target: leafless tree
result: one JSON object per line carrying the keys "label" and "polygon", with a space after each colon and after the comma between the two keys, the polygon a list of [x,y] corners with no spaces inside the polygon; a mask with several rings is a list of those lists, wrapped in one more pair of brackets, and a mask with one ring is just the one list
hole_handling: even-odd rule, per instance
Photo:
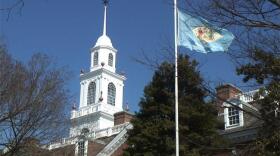
{"label": "leafless tree", "polygon": [[26,148],[26,142],[32,140],[36,140],[40,143],[47,143],[55,139],[65,133],[65,126],[67,126],[65,111],[65,107],[69,100],[69,93],[65,87],[68,75],[64,68],[59,68],[54,66],[49,58],[42,54],[37,54],[33,55],[30,61],[26,65],[13,59],[7,52],[6,48],[2,46],[0,48],[0,145],[4,150],[6,155],[14,155],[19,152],[24,148]]}
{"label": "leafless tree", "polygon": [[6,20],[9,20],[11,13],[16,11],[20,13],[21,13],[22,10],[25,4],[25,0],[0,0],[0,13],[5,14],[6,16]]}

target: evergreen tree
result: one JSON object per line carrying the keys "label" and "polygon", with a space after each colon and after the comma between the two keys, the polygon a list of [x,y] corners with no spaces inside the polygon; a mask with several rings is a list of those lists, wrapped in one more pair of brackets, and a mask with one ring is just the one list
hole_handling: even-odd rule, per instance
{"label": "evergreen tree", "polygon": [[[140,111],[136,113],[136,117],[132,122],[134,128],[129,132],[128,145],[124,155],[143,156],[170,156],[175,155],[175,128],[174,81],[174,64],[166,62],[163,62],[155,72],[151,82],[144,88],[144,96],[140,102]],[[198,71],[196,71],[197,63],[196,61],[190,61],[189,56],[180,56],[178,65],[179,101],[179,119],[180,141],[180,154],[185,156],[190,155],[211,155],[208,149],[214,150],[210,147],[216,147],[221,139],[217,135],[215,126],[217,125],[216,114],[214,107],[210,104],[206,104],[205,99],[207,93],[200,88],[203,81]]]}
{"label": "evergreen tree", "polygon": [[271,155],[280,156],[280,95],[280,58],[279,53],[275,53],[267,52],[257,48],[252,49],[251,62],[241,67],[237,70],[238,74],[243,74],[245,83],[250,80],[254,80],[258,83],[265,86],[261,88],[258,95],[255,97],[257,102],[260,106],[260,111],[263,121],[263,125],[259,133],[259,137],[256,141],[254,147],[255,147],[253,151],[258,153],[258,155]]}

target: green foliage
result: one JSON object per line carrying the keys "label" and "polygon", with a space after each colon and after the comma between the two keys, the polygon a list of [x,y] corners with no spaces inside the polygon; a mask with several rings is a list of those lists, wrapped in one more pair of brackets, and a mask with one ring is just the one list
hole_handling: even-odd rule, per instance
{"label": "green foliage", "polygon": [[260,84],[264,84],[264,88],[260,89],[259,94],[256,98],[256,101],[261,107],[260,111],[263,121],[264,122],[259,134],[259,139],[256,140],[255,144],[255,151],[260,155],[280,155],[280,112],[279,114],[280,109],[279,104],[280,106],[280,59],[279,54],[275,53],[268,53],[262,50],[258,49],[254,49],[252,57],[252,62],[247,64],[243,66],[237,70],[238,74],[244,74],[244,81],[246,82],[250,80],[254,80]]}
{"label": "green foliage", "polygon": [[257,153],[257,155],[261,156],[265,155],[270,156],[279,156],[280,154],[280,133],[275,131],[271,135],[267,137],[263,137],[257,140],[255,144]]}
{"label": "green foliage", "polygon": [[[129,132],[128,147],[124,155],[143,156],[154,156],[158,155],[163,156],[171,156],[175,154],[175,137],[174,88],[174,65],[164,61],[155,72],[152,81],[144,88],[144,96],[141,100],[140,105],[140,111],[136,114],[136,118],[132,122],[134,128]],[[197,63],[196,61],[190,61],[188,56],[180,56],[178,65],[179,101],[179,119],[180,141],[180,154],[185,156],[190,155],[211,155],[211,146],[218,146],[221,140],[216,132],[215,126],[217,125],[216,114],[214,107],[210,104],[206,104],[204,100],[206,93],[199,87],[203,81],[196,69]]]}
{"label": "green foliage", "polygon": [[242,74],[244,75],[244,79],[242,79],[246,82],[252,79],[256,80],[259,84],[262,84],[266,82],[272,83],[277,82],[279,83],[280,79],[280,62],[279,53],[277,58],[277,53],[267,53],[262,50],[263,49],[256,48],[252,49],[252,53],[251,56],[252,62],[242,66],[238,69],[237,70],[238,75]]}

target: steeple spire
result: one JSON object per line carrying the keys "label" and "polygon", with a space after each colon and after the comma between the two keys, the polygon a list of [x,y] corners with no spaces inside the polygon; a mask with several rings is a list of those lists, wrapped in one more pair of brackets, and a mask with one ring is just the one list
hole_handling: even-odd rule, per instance
{"label": "steeple spire", "polygon": [[106,46],[111,47],[113,48],[111,40],[107,35],[106,33],[108,32],[106,32],[107,26],[106,27],[107,21],[107,9],[109,1],[110,0],[102,0],[104,5],[104,18],[103,29],[103,33],[98,39],[94,47],[102,46]]}
{"label": "steeple spire", "polygon": [[107,26],[106,27],[107,19],[107,8],[109,1],[110,0],[103,0],[104,6],[104,18],[103,31],[103,35],[106,36],[106,32]]}

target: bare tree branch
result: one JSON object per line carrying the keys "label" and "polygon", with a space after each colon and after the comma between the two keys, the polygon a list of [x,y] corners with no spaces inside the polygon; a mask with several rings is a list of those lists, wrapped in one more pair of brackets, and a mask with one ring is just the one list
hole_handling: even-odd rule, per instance
{"label": "bare tree branch", "polygon": [[39,141],[39,143],[47,143],[56,139],[64,134],[68,121],[64,112],[69,99],[69,95],[65,85],[68,75],[64,68],[59,68],[52,66],[51,61],[47,56],[40,54],[35,54],[26,66],[12,59],[7,53],[5,48],[0,47],[0,125],[0,144],[7,149],[6,155],[10,155],[19,154],[23,148],[28,148],[24,143],[31,139],[35,139]]}
{"label": "bare tree branch", "polygon": [[18,12],[21,12],[25,4],[24,0],[17,0],[10,4],[7,5],[9,6],[4,6],[3,3],[8,1],[3,0],[0,0],[0,2],[3,6],[4,7],[0,7],[0,12],[4,12],[8,15],[7,16],[6,20],[8,21],[12,12],[13,11],[17,9],[20,11]]}

